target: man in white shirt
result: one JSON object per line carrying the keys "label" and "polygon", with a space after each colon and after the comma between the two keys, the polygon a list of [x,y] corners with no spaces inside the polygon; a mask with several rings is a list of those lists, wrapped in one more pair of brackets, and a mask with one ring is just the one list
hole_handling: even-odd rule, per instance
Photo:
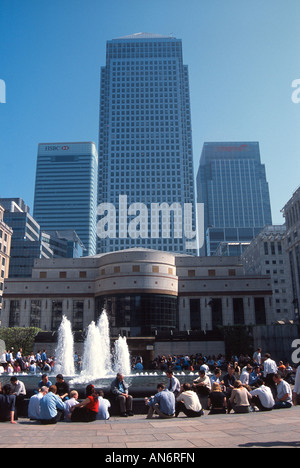
{"label": "man in white shirt", "polygon": [[64,416],[65,421],[70,422],[71,420],[71,416],[70,418],[71,412],[71,408],[72,408],[78,404],[80,403],[77,401],[79,396],[78,392],[76,390],[72,390],[70,393],[70,398],[63,403],[65,403]]}
{"label": "man in white shirt", "polygon": [[166,373],[168,380],[169,378],[169,383],[167,387],[170,392],[174,393],[175,397],[177,396],[180,391],[180,381],[176,378],[171,370],[168,370]]}
{"label": "man in white shirt", "polygon": [[249,392],[252,396],[251,404],[252,406],[256,406],[262,411],[268,411],[272,410],[275,404],[275,403],[271,389],[263,384],[263,380],[259,379],[258,378],[257,383],[259,387]]}
{"label": "man in white shirt", "polygon": [[253,360],[256,364],[261,365],[262,358],[261,357],[261,348],[258,348],[257,351],[254,352],[253,356]]}
{"label": "man in white shirt", "polygon": [[251,372],[252,374],[253,368],[250,366],[248,366],[244,368],[242,373],[240,377],[240,381],[241,381],[243,385],[249,385],[249,379]]}
{"label": "man in white shirt", "polygon": [[202,406],[197,395],[195,391],[191,390],[191,385],[188,383],[184,383],[186,384],[181,385],[180,392],[176,398],[175,416],[176,418],[181,411],[188,417],[199,417],[203,415]]}
{"label": "man in white shirt", "polygon": [[275,374],[273,378],[277,388],[277,396],[275,400],[275,402],[274,409],[291,408],[292,406],[292,391],[290,386],[287,382],[283,380],[280,374]]}
{"label": "man in white shirt", "polygon": [[265,380],[266,385],[270,387],[270,388],[274,390],[274,384],[273,377],[277,372],[278,369],[275,361],[271,359],[271,357],[269,353],[265,353],[265,359],[263,365],[263,372]]}
{"label": "man in white shirt", "polygon": [[25,386],[23,382],[18,380],[16,376],[12,376],[10,380],[11,385],[13,394],[16,396],[16,413],[18,417],[24,416],[25,415],[24,400],[26,396],[26,390]]}
{"label": "man in white shirt", "polygon": [[211,381],[208,375],[206,375],[205,370],[200,369],[199,372],[199,377],[193,381],[193,387],[197,392],[200,395],[207,396],[211,391]]}
{"label": "man in white shirt", "polygon": [[101,390],[97,392],[99,396],[98,401],[99,399],[99,408],[98,413],[96,419],[99,420],[107,420],[110,418],[110,414],[108,410],[111,406],[111,404],[109,400],[104,398],[104,392]]}

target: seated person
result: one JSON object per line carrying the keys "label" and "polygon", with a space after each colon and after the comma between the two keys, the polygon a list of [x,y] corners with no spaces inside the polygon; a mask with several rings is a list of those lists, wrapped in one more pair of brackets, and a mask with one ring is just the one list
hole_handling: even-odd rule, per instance
{"label": "seated person", "polygon": [[51,385],[48,392],[40,401],[40,419],[41,423],[45,425],[52,424],[56,424],[60,418],[65,409],[65,405],[61,399],[56,393],[57,390],[55,385]]}
{"label": "seated person", "polygon": [[15,404],[16,396],[12,394],[12,388],[10,384],[5,384],[0,395],[0,422],[10,421],[13,424],[17,424],[14,417],[15,411]]}
{"label": "seated person", "polygon": [[234,388],[232,391],[230,399],[228,401],[228,412],[229,414],[232,408],[236,413],[246,413],[250,412],[250,401],[252,397],[251,396],[248,390],[245,388],[240,380],[236,380],[235,385],[234,383]]}
{"label": "seated person", "polygon": [[193,389],[195,389],[199,395],[207,396],[210,393],[211,389],[211,381],[209,377],[206,373],[204,369],[200,369],[199,372],[199,377],[193,381]]}
{"label": "seated person", "polygon": [[43,374],[41,377],[41,381],[39,382],[38,387],[40,389],[44,386],[45,386],[49,389],[52,384],[52,383],[49,379],[47,374]]}
{"label": "seated person", "polygon": [[70,390],[69,385],[64,379],[62,374],[58,374],[56,377],[56,380],[57,394],[62,400],[63,401],[67,400],[69,397]]}
{"label": "seated person", "polygon": [[229,365],[228,368],[227,373],[225,374],[223,379],[225,388],[226,396],[228,398],[229,398],[234,387],[234,384],[236,380],[235,373],[235,369],[233,366]]}
{"label": "seated person", "polygon": [[111,404],[109,400],[105,398],[104,397],[104,392],[101,390],[100,390],[96,393],[98,393],[99,403],[99,407],[98,414],[96,419],[99,420],[107,420],[110,418],[110,414],[108,410],[111,406]]}
{"label": "seated person", "polygon": [[226,414],[226,406],[227,408],[226,396],[224,392],[222,391],[221,387],[218,383],[214,383],[212,387],[212,390],[208,397],[208,405],[210,409],[209,415],[216,414]]}
{"label": "seated person", "polygon": [[273,376],[273,380],[276,385],[277,395],[275,399],[275,402],[274,409],[291,408],[293,404],[292,395],[292,391],[290,386],[282,377],[279,373],[277,373]]}
{"label": "seated person", "polygon": [[70,393],[70,398],[65,401],[65,413],[64,415],[65,421],[69,422],[71,420],[71,416],[72,408],[78,404],[80,403],[77,401],[79,396],[77,391],[76,390],[72,390]]}
{"label": "seated person", "polygon": [[48,387],[45,386],[40,389],[38,393],[31,396],[29,401],[28,408],[28,418],[32,420],[39,420],[40,418],[40,401],[43,397],[45,395],[48,393]]}
{"label": "seated person", "polygon": [[181,386],[180,393],[176,396],[175,416],[177,417],[181,411],[188,417],[201,417],[204,413],[202,409],[202,406],[196,393],[196,392],[191,389],[191,383],[186,383]]}
{"label": "seated person", "polygon": [[129,388],[128,384],[124,381],[124,377],[122,373],[118,373],[116,377],[111,384],[111,392],[115,395],[120,407],[121,417],[134,416],[132,409],[133,405],[133,396],[129,395],[128,388]]}
{"label": "seated person", "polygon": [[169,369],[166,373],[168,380],[169,378],[168,390],[174,393],[175,397],[177,396],[180,391],[180,382],[177,377],[174,376],[173,371]]}
{"label": "seated person", "polygon": [[153,397],[149,399],[145,397],[145,403],[149,408],[147,419],[152,418],[154,413],[158,414],[159,418],[167,419],[173,417],[175,413],[175,398],[174,393],[165,388],[165,385],[160,382],[157,386],[158,393]]}
{"label": "seated person", "polygon": [[270,387],[265,386],[262,379],[258,379],[257,381],[257,385],[258,387],[250,391],[252,398],[251,402],[251,406],[255,406],[259,408],[259,410],[264,411],[271,411],[275,403],[272,392],[270,388]]}
{"label": "seated person", "polygon": [[76,405],[71,408],[71,422],[90,422],[96,420],[99,408],[99,404],[98,395],[94,387],[95,386],[91,384],[86,387],[86,399],[82,402]]}
{"label": "seated person", "polygon": [[250,374],[249,379],[249,385],[250,387],[254,387],[256,386],[259,379],[261,379],[261,371],[260,366],[255,366],[253,372]]}
{"label": "seated person", "polygon": [[211,382],[211,385],[216,382],[216,383],[223,384],[225,383],[221,381],[222,376],[222,372],[220,368],[216,368],[214,371],[214,375],[210,378]]}

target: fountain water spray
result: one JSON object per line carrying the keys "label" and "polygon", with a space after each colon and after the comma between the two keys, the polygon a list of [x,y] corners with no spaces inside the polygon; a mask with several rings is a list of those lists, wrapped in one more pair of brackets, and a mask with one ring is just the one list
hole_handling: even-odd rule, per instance
{"label": "fountain water spray", "polygon": [[87,334],[84,345],[84,349],[82,361],[82,375],[88,378],[93,378],[97,376],[101,377],[105,375],[104,365],[103,364],[101,352],[101,337],[99,328],[96,325],[94,321],[92,321],[88,328]]}
{"label": "fountain water spray", "polygon": [[106,311],[104,309],[99,319],[97,324],[100,334],[101,357],[103,364],[105,374],[111,373],[112,369],[111,355],[110,342],[109,323]]}
{"label": "fountain water spray", "polygon": [[60,373],[64,375],[75,375],[74,356],[74,340],[70,322],[65,315],[63,316],[61,324],[58,331],[58,340],[57,347],[55,351],[55,367],[54,369],[56,373]]}
{"label": "fountain water spray", "polygon": [[118,340],[116,342],[115,340],[114,359],[114,369],[116,373],[121,373],[125,375],[129,375],[131,372],[131,367],[130,356],[128,347],[126,337],[119,336]]}
{"label": "fountain water spray", "polygon": [[[119,372],[125,375],[130,375],[131,369],[130,356],[126,338],[121,336],[115,341],[113,355],[111,351],[110,334],[108,317],[104,309],[96,325],[93,320],[89,325],[84,343],[84,347],[82,361],[82,370],[79,377],[76,381],[84,382],[107,377]],[[74,362],[73,339],[70,322],[64,316],[59,331],[59,340],[56,352],[56,372],[68,375],[75,375]]]}

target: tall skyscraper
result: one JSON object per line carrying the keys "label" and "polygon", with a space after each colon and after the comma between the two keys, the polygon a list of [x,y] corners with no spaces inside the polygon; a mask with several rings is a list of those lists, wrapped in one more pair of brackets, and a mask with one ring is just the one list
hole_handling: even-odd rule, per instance
{"label": "tall skyscraper", "polygon": [[98,158],[96,147],[93,142],[79,142],[75,143],[40,143],[38,148],[34,204],[34,217],[43,231],[64,230],[71,230],[76,232],[85,247],[84,255],[94,255],[96,251],[96,224],[97,190]]}
{"label": "tall skyscraper", "polygon": [[[98,213],[98,253],[125,249],[132,247],[141,247],[178,252],[186,252],[188,234],[184,221],[191,227],[190,231],[195,229],[194,202],[194,185],[188,67],[183,62],[181,39],[146,33],[139,33],[107,41],[106,64],[101,70],[101,90],[99,144],[99,186],[98,203],[102,207]],[[105,226],[105,216],[111,205],[114,206]],[[184,204],[193,204],[192,215]],[[159,217],[159,228],[156,223]]]}
{"label": "tall skyscraper", "polygon": [[212,255],[218,253],[228,255],[240,255],[243,250],[243,245],[248,245],[264,226],[272,224],[270,201],[268,185],[266,178],[265,167],[261,162],[259,144],[255,142],[211,142],[204,143],[197,178],[197,201],[204,204],[204,225],[206,237],[205,247],[200,254]]}

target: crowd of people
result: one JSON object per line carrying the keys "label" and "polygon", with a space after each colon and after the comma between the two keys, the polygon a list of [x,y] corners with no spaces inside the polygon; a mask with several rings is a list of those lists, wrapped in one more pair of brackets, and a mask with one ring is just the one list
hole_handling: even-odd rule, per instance
{"label": "crowd of people", "polygon": [[[289,408],[297,404],[300,393],[300,368],[281,361],[276,363],[267,352],[263,356],[261,349],[257,349],[253,356],[246,355],[234,356],[227,362],[223,355],[205,357],[200,354],[189,356],[176,355],[158,356],[152,363],[151,368],[162,371],[162,377],[166,375],[167,385],[163,380],[158,384],[155,395],[145,398],[147,418],[151,418],[155,415],[160,418],[169,418],[176,417],[182,412],[188,417],[201,417],[207,409],[209,414],[230,413],[244,413],[252,411],[270,411],[274,409]],[[33,420],[38,420],[42,424],[53,424],[62,420],[69,422],[88,422],[96,420],[107,420],[110,416],[111,401],[105,397],[103,390],[98,390],[91,384],[87,385],[85,398],[80,401],[78,391],[70,388],[68,383],[61,374],[56,375],[55,384],[50,373],[53,369],[45,352],[30,356],[28,373],[38,373],[30,368],[35,364],[43,373],[35,393],[29,400],[28,417]],[[15,424],[19,415],[24,415],[24,401],[26,397],[26,387],[17,375],[11,374],[10,383],[0,387],[0,421],[9,421]],[[111,383],[110,392],[112,397],[117,403],[121,417],[133,416],[134,399],[130,392],[130,388],[123,375],[119,372]],[[22,362],[29,362],[23,358],[21,349],[14,358],[11,352],[5,352],[1,357],[1,365],[7,374],[10,364],[18,368]],[[190,374],[182,372],[177,377],[175,373],[179,371],[198,371],[198,376],[190,383],[184,376]],[[143,358],[139,356],[134,359],[133,368],[143,366]],[[178,377],[185,380],[181,383]]]}
{"label": "crowd of people", "polygon": [[[109,409],[111,405],[109,400],[105,398],[103,390],[98,390],[91,384],[87,385],[85,397],[82,401],[79,401],[79,394],[77,390],[71,389],[68,382],[64,380],[63,374],[57,374],[55,384],[50,380],[48,374],[43,374],[36,390],[29,400],[27,414],[29,419],[38,421],[42,424],[54,424],[59,421],[88,422],[96,420],[105,420],[110,418]],[[26,396],[26,389],[24,383],[15,376],[10,377],[10,384],[5,384],[2,389],[0,381],[0,422],[10,421],[15,424],[18,419],[18,415],[24,415],[24,403]]]}
{"label": "crowd of people", "polygon": [[[48,373],[52,371],[55,364],[55,360],[54,356],[47,356],[47,349],[37,351],[37,353],[32,352],[28,355],[24,355],[21,347],[15,354],[13,348],[5,351],[0,355],[0,374],[6,374],[10,375],[24,373],[32,374],[33,375],[47,372]],[[76,365],[78,358],[77,352],[74,357],[74,361]]]}

